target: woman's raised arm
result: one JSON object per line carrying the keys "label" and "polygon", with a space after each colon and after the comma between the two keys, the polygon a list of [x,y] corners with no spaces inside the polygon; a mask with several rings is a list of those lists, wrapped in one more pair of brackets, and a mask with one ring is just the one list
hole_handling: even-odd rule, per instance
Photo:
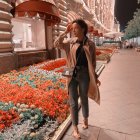
{"label": "woman's raised arm", "polygon": [[54,47],[61,48],[59,49],[64,49],[65,51],[66,47],[68,47],[70,45],[70,41],[68,40],[67,39],[64,43],[64,39],[68,33],[72,30],[72,24],[68,24],[68,25],[65,31],[63,32],[65,33],[63,33],[58,36],[54,42]]}

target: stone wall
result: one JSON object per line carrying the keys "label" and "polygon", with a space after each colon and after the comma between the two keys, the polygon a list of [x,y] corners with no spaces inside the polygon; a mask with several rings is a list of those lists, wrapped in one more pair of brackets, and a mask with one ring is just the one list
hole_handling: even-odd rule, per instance
{"label": "stone wall", "polygon": [[21,68],[22,67],[31,65],[37,63],[44,61],[49,58],[49,56],[47,52],[45,51],[38,51],[34,52],[30,52],[20,53],[16,53],[17,68]]}
{"label": "stone wall", "polygon": [[16,58],[14,54],[12,53],[3,53],[1,54],[0,55],[0,74],[9,72],[10,71],[14,69],[16,69],[16,65],[15,61],[16,63]]}

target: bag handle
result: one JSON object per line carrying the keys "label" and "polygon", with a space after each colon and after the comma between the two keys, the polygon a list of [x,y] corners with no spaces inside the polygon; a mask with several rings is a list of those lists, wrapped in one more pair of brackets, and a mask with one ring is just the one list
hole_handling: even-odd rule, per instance
{"label": "bag handle", "polygon": [[[88,38],[86,35],[82,43],[82,44],[79,55],[78,56],[76,60],[76,65],[74,66],[73,75],[76,74],[76,67],[79,59],[81,55],[84,50],[83,47],[85,44]],[[72,77],[73,77],[73,76],[72,75]]]}
{"label": "bag handle", "polygon": [[79,55],[78,56],[76,60],[76,65],[74,66],[76,66],[79,59],[83,51],[84,51],[83,47],[85,44],[88,38],[88,37],[85,36],[84,40],[83,40],[82,44]]}

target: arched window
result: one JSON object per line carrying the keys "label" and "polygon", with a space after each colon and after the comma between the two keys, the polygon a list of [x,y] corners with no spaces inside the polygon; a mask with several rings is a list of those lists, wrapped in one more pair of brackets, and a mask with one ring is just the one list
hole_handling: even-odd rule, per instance
{"label": "arched window", "polygon": [[46,49],[46,38],[45,34],[46,24],[47,22],[47,25],[50,25],[50,23],[54,24],[59,22],[60,20],[58,10],[56,6],[55,5],[53,0],[42,0],[38,1],[20,0],[16,0],[14,7],[15,5],[15,11],[12,13],[14,14],[14,18],[12,19],[13,29],[12,29],[14,36],[13,35],[14,49],[16,51],[20,51],[39,50]]}

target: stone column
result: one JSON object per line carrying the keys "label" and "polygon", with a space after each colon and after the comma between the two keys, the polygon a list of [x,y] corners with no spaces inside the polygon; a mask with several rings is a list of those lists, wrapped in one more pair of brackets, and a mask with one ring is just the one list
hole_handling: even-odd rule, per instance
{"label": "stone column", "polygon": [[3,73],[9,72],[10,70],[15,69],[15,61],[16,63],[15,58],[13,52],[12,34],[12,29],[11,20],[12,16],[10,12],[10,11],[12,8],[12,7],[9,2],[5,0],[1,0],[3,1],[0,1],[0,74]]}
{"label": "stone column", "polygon": [[[52,30],[52,40],[54,43],[54,41],[58,35],[65,31],[66,27],[68,23],[67,14],[67,1],[63,0],[54,0],[55,3],[59,10],[61,19],[61,22],[53,27]],[[53,52],[53,56],[54,56],[53,58],[65,57],[65,52],[56,48],[52,48]]]}

